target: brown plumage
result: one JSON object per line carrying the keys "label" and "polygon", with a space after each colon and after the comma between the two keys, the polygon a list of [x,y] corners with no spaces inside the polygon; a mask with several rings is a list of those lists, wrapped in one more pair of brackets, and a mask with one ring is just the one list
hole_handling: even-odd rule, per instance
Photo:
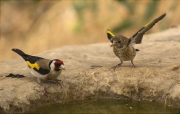
{"label": "brown plumage", "polygon": [[113,67],[115,69],[123,64],[123,61],[131,61],[133,67],[135,67],[134,62],[133,64],[133,60],[136,54],[136,51],[140,51],[139,50],[134,48],[133,45],[134,44],[140,44],[142,40],[144,34],[149,30],[159,21],[164,18],[166,14],[164,14],[154,20],[150,22],[143,27],[139,30],[132,36],[129,38],[126,37],[121,35],[114,35],[109,29],[107,32],[107,36],[109,40],[110,40],[112,44],[111,47],[113,47],[113,51],[116,56],[120,59],[120,63]]}

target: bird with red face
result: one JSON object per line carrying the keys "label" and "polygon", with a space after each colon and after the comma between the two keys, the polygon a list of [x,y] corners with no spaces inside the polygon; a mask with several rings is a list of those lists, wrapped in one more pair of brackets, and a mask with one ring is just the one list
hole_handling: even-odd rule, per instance
{"label": "bird with red face", "polygon": [[31,74],[36,77],[37,77],[38,82],[40,85],[41,79],[46,80],[57,80],[57,78],[61,73],[61,71],[65,69],[63,61],[62,61],[58,59],[52,59],[54,60],[47,59],[40,57],[36,56],[32,56],[24,53],[24,52],[19,49],[17,49],[13,48],[12,51],[16,52],[18,54],[24,59],[31,71]]}

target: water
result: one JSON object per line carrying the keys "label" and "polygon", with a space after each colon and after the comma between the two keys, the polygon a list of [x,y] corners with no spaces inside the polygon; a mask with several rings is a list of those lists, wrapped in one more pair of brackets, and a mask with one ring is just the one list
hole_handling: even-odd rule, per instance
{"label": "water", "polygon": [[96,113],[97,114],[135,114],[180,114],[180,109],[172,107],[166,106],[160,103],[147,101],[137,101],[125,100],[107,99],[95,99],[91,100],[87,100],[71,102],[64,104],[48,104],[42,107],[40,107],[28,113],[39,113],[58,114],[68,114],[70,113],[77,114],[81,113],[86,114]]}

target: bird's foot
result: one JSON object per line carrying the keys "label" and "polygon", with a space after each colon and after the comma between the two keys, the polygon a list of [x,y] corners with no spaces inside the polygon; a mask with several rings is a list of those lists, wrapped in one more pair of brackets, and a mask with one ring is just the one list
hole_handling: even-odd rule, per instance
{"label": "bird's foot", "polygon": [[48,92],[45,86],[44,89],[44,95],[47,96],[48,94]]}
{"label": "bird's foot", "polygon": [[136,67],[133,63],[132,66],[134,69]]}
{"label": "bird's foot", "polygon": [[134,69],[136,67],[133,63],[132,66]]}
{"label": "bird's foot", "polygon": [[44,87],[41,83],[37,83],[44,88],[44,95],[46,95],[47,97],[48,92],[45,86]]}
{"label": "bird's foot", "polygon": [[115,70],[116,70],[116,68],[120,67],[122,63],[120,63],[118,64],[113,67],[111,68]]}
{"label": "bird's foot", "polygon": [[132,67],[136,68],[135,67],[135,66],[133,62],[133,58],[131,61]]}
{"label": "bird's foot", "polygon": [[61,86],[61,90],[62,89],[63,81],[58,79],[56,79],[55,82],[57,85]]}

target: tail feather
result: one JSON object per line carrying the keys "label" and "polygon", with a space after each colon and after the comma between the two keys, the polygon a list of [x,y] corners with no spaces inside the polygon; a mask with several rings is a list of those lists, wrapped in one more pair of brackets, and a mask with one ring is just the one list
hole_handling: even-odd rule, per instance
{"label": "tail feather", "polygon": [[13,48],[12,51],[13,51],[20,55],[25,61],[29,61],[31,63],[35,63],[36,62],[40,59],[44,59],[45,58],[34,56],[32,56],[24,53],[24,52],[19,49]]}
{"label": "tail feather", "polygon": [[137,51],[141,51],[139,49],[135,49]]}
{"label": "tail feather", "polygon": [[29,55],[25,54],[24,52],[19,49],[13,48],[12,51],[16,52],[18,54],[26,61],[27,60]]}
{"label": "tail feather", "polygon": [[11,50],[13,51],[20,55],[21,56],[27,55],[22,51],[18,49],[14,48]]}

